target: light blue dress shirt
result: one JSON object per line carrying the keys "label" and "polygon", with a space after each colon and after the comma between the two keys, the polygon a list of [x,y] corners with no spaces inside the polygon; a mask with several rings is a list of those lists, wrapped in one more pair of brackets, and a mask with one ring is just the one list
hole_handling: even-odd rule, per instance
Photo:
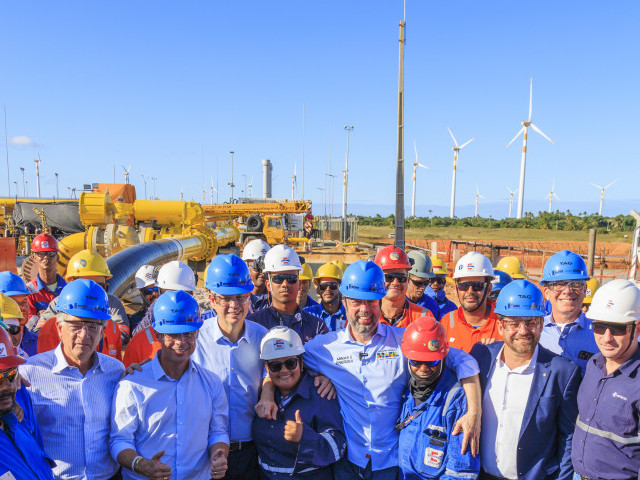
{"label": "light blue dress shirt", "polygon": [[579,317],[575,321],[565,325],[555,323],[551,314],[544,318],[544,323],[540,338],[539,344],[545,348],[572,361],[580,366],[583,375],[584,375],[587,362],[592,355],[599,352],[594,336],[592,328],[591,321],[581,312]]}
{"label": "light blue dress shirt", "polygon": [[245,326],[244,333],[236,343],[232,343],[220,330],[217,319],[213,318],[204,323],[199,333],[196,350],[192,356],[192,360],[216,374],[222,382],[229,404],[229,435],[232,442],[252,440],[252,423],[264,373],[263,363],[260,359],[260,342],[268,330],[253,321],[245,320]]}
{"label": "light blue dress shirt", "polygon": [[[380,324],[370,342],[366,345],[354,340],[349,328],[317,336],[306,344],[304,358],[307,367],[330,378],[336,389],[343,419],[348,448],[348,460],[363,469],[371,459],[373,471],[398,466],[398,431],[394,430],[399,418],[410,376],[407,361],[400,349],[404,329]],[[455,369],[459,378],[466,378],[479,373],[477,362],[471,356],[460,350],[451,347],[447,360],[449,368]]]}
{"label": "light blue dress shirt", "polygon": [[109,440],[111,416],[111,405],[116,386],[124,368],[122,363],[110,357],[96,352],[93,365],[83,377],[78,369],[69,365],[61,351],[61,344],[56,349],[36,355],[27,359],[27,364],[20,367],[20,374],[32,384],[29,389],[46,451],[55,461],[57,465],[53,470],[55,478],[67,480],[106,480],[114,475],[119,467],[112,458],[109,451]]}
{"label": "light blue dress shirt", "polygon": [[[116,459],[118,454],[125,449],[133,449],[147,459],[161,451],[166,451],[160,461],[172,468],[171,480],[210,480],[210,464],[208,449],[217,442],[229,443],[228,428],[228,404],[219,377],[191,361],[186,371],[178,381],[166,375],[158,358],[159,352],[152,361],[144,365],[141,372],[137,372],[124,378],[119,383],[114,397],[110,444],[112,457]],[[125,480],[142,480],[147,478],[123,467],[122,474]]]}

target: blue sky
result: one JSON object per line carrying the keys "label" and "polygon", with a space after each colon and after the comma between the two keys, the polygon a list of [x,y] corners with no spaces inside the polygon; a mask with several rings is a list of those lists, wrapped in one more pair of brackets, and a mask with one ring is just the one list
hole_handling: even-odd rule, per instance
{"label": "blue sky", "polygon": [[[1,2],[0,104],[6,105],[9,138],[24,136],[40,144],[43,195],[55,195],[54,171],[59,173],[61,194],[85,183],[114,180],[123,181],[122,166],[132,164],[131,179],[143,199],[143,176],[157,177],[156,194],[162,199],[178,199],[182,187],[187,199],[201,200],[203,177],[208,195],[211,176],[219,185],[219,201],[230,198],[230,150],[234,150],[236,195],[253,177],[253,196],[261,196],[261,158],[270,158],[274,166],[274,196],[289,197],[295,161],[298,175],[298,197],[302,192],[302,111],[305,107],[305,198],[311,198],[319,214],[330,159],[335,181],[334,203],[341,203],[346,141],[345,124],[355,125],[350,144],[349,211],[355,213],[366,205],[393,205],[395,190],[398,24],[402,16],[402,1],[321,1],[148,2]],[[405,63],[405,163],[414,161],[414,138],[420,161],[431,168],[418,172],[418,215],[449,205],[453,151],[447,129],[449,125],[460,143],[472,137],[477,138],[460,153],[456,205],[472,206],[477,184],[487,203],[508,205],[507,189],[518,187],[521,140],[504,149],[527,115],[529,78],[533,76],[533,122],[556,142],[552,145],[534,132],[529,133],[525,208],[543,203],[554,178],[559,199],[553,206],[563,210],[583,201],[598,208],[599,192],[588,183],[606,184],[620,178],[606,193],[604,214],[627,213],[607,210],[607,198],[624,210],[640,198],[637,189],[640,66],[637,53],[640,6],[639,2],[555,1],[527,2],[430,1],[408,0]],[[30,193],[35,195],[34,146],[9,145],[10,177],[21,185],[20,165],[26,167]],[[406,204],[411,202],[411,166],[406,167]],[[0,193],[7,190],[5,162],[0,162]]]}

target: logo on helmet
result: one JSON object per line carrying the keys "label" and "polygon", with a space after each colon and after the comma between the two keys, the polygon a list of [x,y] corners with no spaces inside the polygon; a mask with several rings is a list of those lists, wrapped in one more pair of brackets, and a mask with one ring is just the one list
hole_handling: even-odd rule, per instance
{"label": "logo on helmet", "polygon": [[279,349],[283,349],[285,348],[285,344],[284,340],[280,339],[276,339],[274,342],[274,349],[279,350]]}
{"label": "logo on helmet", "polygon": [[49,248],[49,242],[47,241],[42,241],[41,243],[41,247],[44,248]]}
{"label": "logo on helmet", "polygon": [[605,307],[606,308],[611,308],[615,305],[614,304],[613,300],[609,300]]}
{"label": "logo on helmet", "polygon": [[290,259],[287,257],[283,257],[281,261],[283,265],[288,265],[290,263]]}
{"label": "logo on helmet", "polygon": [[468,263],[467,266],[467,271],[472,271],[474,268],[474,264],[472,263]]}
{"label": "logo on helmet", "polygon": [[153,275],[150,273],[146,273],[145,276],[145,278],[149,280],[153,278]]}
{"label": "logo on helmet", "polygon": [[591,289],[587,288],[586,291],[586,297],[590,297],[592,296],[592,292]]}
{"label": "logo on helmet", "polygon": [[82,267],[86,267],[87,265],[87,261],[84,259],[80,259],[78,262],[78,264]]}
{"label": "logo on helmet", "polygon": [[538,309],[538,305],[534,302],[532,303],[530,308],[533,310],[537,310]]}
{"label": "logo on helmet", "polygon": [[565,265],[570,266],[574,263],[572,262],[560,262],[560,265]]}
{"label": "logo on helmet", "polygon": [[0,343],[0,357],[8,357],[6,347],[4,343]]}
{"label": "logo on helmet", "polygon": [[389,256],[390,259],[394,261],[397,261],[399,259],[399,255],[398,252],[391,252]]}
{"label": "logo on helmet", "polygon": [[518,294],[518,297],[522,299],[531,299],[531,295],[528,295]]}
{"label": "logo on helmet", "polygon": [[428,346],[429,350],[434,352],[439,350],[440,346],[439,342],[437,339],[433,339],[428,342]]}

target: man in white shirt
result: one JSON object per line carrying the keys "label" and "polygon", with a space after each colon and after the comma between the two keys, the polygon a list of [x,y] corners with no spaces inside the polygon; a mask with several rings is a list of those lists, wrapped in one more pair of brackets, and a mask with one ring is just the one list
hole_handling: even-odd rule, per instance
{"label": "man in white shirt", "polygon": [[542,321],[544,314],[542,292],[533,284],[526,280],[516,280],[502,288],[497,300],[495,310],[498,317],[498,328],[505,341],[486,345],[477,343],[471,351],[480,366],[480,377],[483,390],[480,446],[482,469],[479,478],[487,480],[531,480],[554,479],[571,480],[573,473],[571,462],[571,443],[577,410],[576,397],[581,377],[579,367],[572,362],[549,351],[538,345],[542,329]]}

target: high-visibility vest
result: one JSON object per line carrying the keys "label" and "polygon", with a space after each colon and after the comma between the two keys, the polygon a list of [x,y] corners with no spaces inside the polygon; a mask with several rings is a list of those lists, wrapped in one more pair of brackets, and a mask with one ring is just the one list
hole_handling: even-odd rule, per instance
{"label": "high-visibility vest", "polygon": [[134,335],[126,348],[124,355],[124,364],[126,368],[133,363],[140,363],[146,359],[152,359],[161,347],[160,343],[156,338],[154,330],[150,326],[146,326],[145,328]]}
{"label": "high-visibility vest", "polygon": [[484,324],[476,329],[465,320],[463,308],[459,307],[458,309],[450,312],[441,319],[441,323],[444,327],[447,333],[447,339],[449,346],[454,347],[469,352],[476,343],[484,339],[495,339],[501,341],[503,338],[498,331],[497,317],[492,308]]}
{"label": "high-visibility vest", "polygon": [[[414,303],[407,300],[407,304],[403,315],[393,326],[403,328],[401,327],[406,327],[418,318],[425,316],[430,317],[436,320],[431,311]],[[390,325],[388,321],[381,316],[380,322],[385,324]]]}

